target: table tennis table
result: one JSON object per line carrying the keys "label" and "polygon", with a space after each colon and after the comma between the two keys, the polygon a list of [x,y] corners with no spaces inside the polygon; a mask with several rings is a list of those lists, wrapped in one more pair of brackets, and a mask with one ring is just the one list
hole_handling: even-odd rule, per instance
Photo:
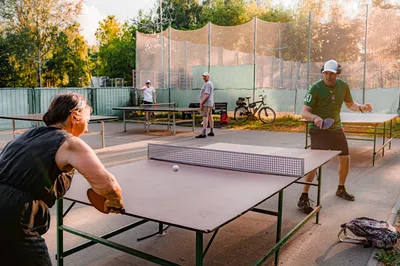
{"label": "table tennis table", "polygon": [[[367,135],[373,135],[373,138],[365,138],[346,136],[347,140],[352,140],[369,141],[373,142],[372,163],[373,167],[375,163],[375,158],[382,149],[382,156],[384,156],[385,147],[388,146],[391,150],[391,143],[393,139],[393,120],[399,115],[395,114],[388,114],[366,113],[347,112],[343,112],[340,114],[343,127],[346,133],[359,133]],[[304,119],[300,120],[306,123],[305,138],[305,149],[310,148],[309,141],[309,123]],[[382,136],[382,145],[377,148],[377,136]],[[355,128],[362,131],[345,130]],[[389,133],[389,136],[386,135]]]}
{"label": "table tennis table", "polygon": [[[25,115],[0,115],[0,119],[3,119],[12,120],[12,124],[13,138],[15,138],[17,133],[20,132],[16,129],[15,122],[16,120],[23,121],[27,121],[36,122],[36,126],[39,126],[40,123],[43,122],[43,115],[45,114],[29,114]],[[102,139],[102,148],[106,147],[105,146],[105,139],[104,122],[106,121],[119,120],[119,116],[91,116],[89,123],[90,122],[100,122],[101,124],[101,132],[100,132]]]}
{"label": "table tennis table", "polygon": [[[98,243],[160,265],[179,265],[179,264],[109,240],[107,239],[150,221],[158,223],[158,231],[141,239],[164,233],[166,226],[171,226],[196,232],[195,259],[190,265],[203,266],[203,261],[219,229],[248,212],[252,211],[277,217],[276,245],[259,260],[248,264],[261,265],[275,254],[275,263],[278,264],[280,248],[309,220],[315,215],[317,224],[319,219],[322,172],[322,166],[338,154],[338,151],[328,151],[230,144],[232,143],[218,143],[196,148],[148,143],[148,159],[107,169],[116,177],[122,188],[125,207],[125,215],[140,218],[140,220],[102,236],[98,236],[64,225],[63,219],[76,202],[83,204],[90,205],[86,195],[89,184],[82,176],[75,177],[70,189],[63,198],[57,201],[57,264],[62,266],[65,257]],[[318,188],[315,210],[308,215],[283,237],[281,237],[283,214],[283,191],[293,183],[310,185]],[[64,232],[67,232],[89,240],[89,241],[68,250],[63,249]],[[257,208],[258,205],[274,196],[279,195],[277,211]],[[317,170],[317,182],[309,183],[298,181],[312,170]],[[208,244],[204,248],[203,235],[213,233]],[[63,213],[63,199],[73,202]],[[173,172],[172,167],[175,163],[180,167],[179,171]],[[145,175],[131,173],[146,173]]]}
{"label": "table tennis table", "polygon": [[[195,113],[201,110],[198,108],[180,107],[176,107],[176,103],[162,103],[160,104],[141,104],[140,106],[118,107],[113,107],[112,110],[118,110],[123,112],[124,132],[126,132],[126,122],[139,123],[143,123],[148,134],[150,131],[150,125],[152,124],[167,125],[167,131],[172,127],[174,136],[176,133],[176,124],[188,122],[192,122],[192,132],[195,128]],[[142,120],[138,119],[127,119],[127,113],[132,112],[164,113],[168,114],[167,120],[157,119],[146,119]],[[192,113],[192,120],[184,119],[176,120],[176,113],[181,113],[183,112]]]}

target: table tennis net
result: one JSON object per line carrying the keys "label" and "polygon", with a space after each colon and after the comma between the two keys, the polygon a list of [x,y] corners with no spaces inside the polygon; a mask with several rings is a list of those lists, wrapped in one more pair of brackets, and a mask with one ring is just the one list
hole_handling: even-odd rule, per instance
{"label": "table tennis net", "polygon": [[229,170],[257,173],[280,175],[298,177],[304,177],[304,158],[287,157],[246,153],[227,151],[208,149],[167,145],[157,144],[148,144],[148,158],[150,159],[185,164]]}

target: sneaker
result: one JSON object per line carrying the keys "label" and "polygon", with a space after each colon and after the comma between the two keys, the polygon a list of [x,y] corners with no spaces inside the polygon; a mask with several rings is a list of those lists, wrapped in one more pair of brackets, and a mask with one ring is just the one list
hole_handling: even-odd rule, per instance
{"label": "sneaker", "polygon": [[354,201],[355,199],[355,197],[351,194],[346,191],[346,189],[338,189],[336,192],[336,196],[337,196],[350,201]]}
{"label": "sneaker", "polygon": [[209,132],[211,133],[208,133],[208,136],[215,136],[213,132]]}
{"label": "sneaker", "polygon": [[303,213],[308,214],[312,212],[313,210],[311,202],[313,202],[312,200],[308,198],[304,198],[300,197],[300,198],[297,205]]}
{"label": "sneaker", "polygon": [[201,134],[195,137],[196,138],[206,138],[206,135],[203,135]]}

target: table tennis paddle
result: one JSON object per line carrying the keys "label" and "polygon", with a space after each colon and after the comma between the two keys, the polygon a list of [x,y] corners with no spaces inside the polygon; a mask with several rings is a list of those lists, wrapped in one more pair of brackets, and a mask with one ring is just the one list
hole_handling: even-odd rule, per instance
{"label": "table tennis paddle", "polygon": [[[105,210],[105,206],[104,206],[106,199],[105,197],[98,194],[91,188],[90,187],[87,191],[87,196],[89,200],[93,207],[94,207],[99,211],[103,213],[107,214],[111,211],[106,212]],[[121,213],[125,213],[125,210],[123,209],[122,208]],[[111,209],[113,208],[108,208]]]}
{"label": "table tennis paddle", "polygon": [[327,118],[323,120],[322,125],[322,129],[326,129],[330,128],[333,124],[334,123],[334,119],[330,118]]}

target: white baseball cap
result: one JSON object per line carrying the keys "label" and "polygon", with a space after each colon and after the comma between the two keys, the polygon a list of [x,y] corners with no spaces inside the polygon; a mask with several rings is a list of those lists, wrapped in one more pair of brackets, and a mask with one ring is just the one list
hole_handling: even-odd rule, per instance
{"label": "white baseball cap", "polygon": [[327,71],[335,73],[337,73],[338,68],[338,64],[337,61],[333,60],[328,60],[330,61],[325,62],[324,67],[324,69],[322,73],[326,72]]}
{"label": "white baseball cap", "polygon": [[152,83],[151,82],[150,80],[146,80],[146,84],[148,83]]}
{"label": "white baseball cap", "polygon": [[201,75],[204,76],[210,76],[208,72],[205,72]]}

